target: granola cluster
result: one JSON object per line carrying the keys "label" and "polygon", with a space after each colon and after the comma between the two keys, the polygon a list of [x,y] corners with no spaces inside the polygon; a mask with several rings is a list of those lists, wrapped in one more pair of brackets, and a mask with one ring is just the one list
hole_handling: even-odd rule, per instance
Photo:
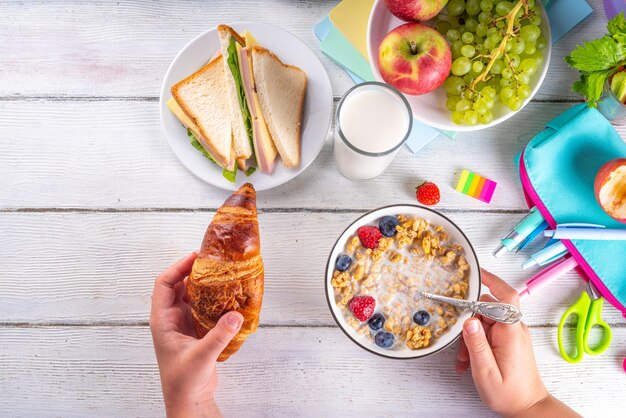
{"label": "granola cluster", "polygon": [[[369,327],[367,322],[362,322],[353,316],[348,306],[352,298],[369,295],[376,299],[376,312],[384,316],[384,324],[381,330],[394,334],[394,348],[406,347],[413,350],[427,347],[456,323],[459,313],[454,306],[439,303],[420,297],[416,292],[424,291],[460,299],[467,298],[469,267],[461,245],[449,242],[448,235],[441,226],[431,225],[424,219],[398,215],[395,236],[381,238],[375,249],[365,248],[356,235],[347,240],[343,254],[351,257],[351,263],[345,271],[335,270],[331,283],[334,289],[335,302],[342,311],[347,322],[359,334],[372,341],[376,332]],[[429,317],[426,324],[416,324],[413,315],[419,311],[429,312],[420,317]]]}

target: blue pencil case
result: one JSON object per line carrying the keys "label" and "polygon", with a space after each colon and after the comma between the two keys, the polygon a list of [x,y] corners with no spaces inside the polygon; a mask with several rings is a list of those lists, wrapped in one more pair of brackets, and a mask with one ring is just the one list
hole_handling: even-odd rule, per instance
{"label": "blue pencil case", "polygon": [[[607,120],[595,109],[588,108],[585,103],[570,109],[548,123],[547,127],[530,141],[521,154],[519,168],[521,181],[529,207],[536,206],[553,230],[557,224],[574,223],[587,223],[600,224],[613,229],[626,229],[626,225],[618,222],[605,213],[595,199],[594,182],[596,174],[602,165],[610,160],[626,156],[626,144]],[[577,270],[585,280],[590,280],[598,289],[602,296],[626,316],[626,241],[561,240],[578,263]]]}

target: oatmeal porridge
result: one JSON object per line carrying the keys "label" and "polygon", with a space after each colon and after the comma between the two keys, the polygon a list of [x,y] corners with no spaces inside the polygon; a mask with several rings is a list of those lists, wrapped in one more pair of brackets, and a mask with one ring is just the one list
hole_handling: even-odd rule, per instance
{"label": "oatmeal porridge", "polygon": [[334,299],[345,320],[359,335],[382,348],[397,350],[405,349],[416,350],[428,347],[456,323],[459,313],[455,307],[426,299],[417,295],[418,290],[465,300],[468,293],[469,267],[462,247],[450,241],[446,232],[441,226],[431,225],[424,219],[400,215],[380,217],[376,225],[361,226],[355,235],[348,238],[342,253],[337,257],[331,283],[334,293]]}

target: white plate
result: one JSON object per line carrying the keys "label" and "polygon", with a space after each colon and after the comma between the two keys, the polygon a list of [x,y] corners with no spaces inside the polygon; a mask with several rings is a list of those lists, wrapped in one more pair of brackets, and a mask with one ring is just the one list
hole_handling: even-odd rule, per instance
{"label": "white plate", "polygon": [[177,82],[193,73],[208,61],[220,47],[216,28],[211,29],[192,40],[182,49],[171,64],[165,76],[160,93],[160,111],[162,124],[168,143],[181,162],[195,175],[211,185],[226,190],[235,190],[242,184],[248,182],[253,183],[257,191],[267,190],[281,185],[294,178],[308,167],[318,155],[329,132],[333,108],[333,95],[329,78],[322,64],[312,51],[301,41],[289,32],[269,24],[254,22],[239,22],[230,24],[237,32],[247,30],[258,40],[259,44],[275,53],[284,63],[294,65],[302,69],[307,74],[307,91],[304,105],[301,132],[301,165],[296,168],[287,169],[279,162],[273,174],[262,173],[258,170],[248,177],[242,172],[237,172],[237,182],[231,183],[222,176],[222,169],[210,162],[189,143],[186,130],[166,106],[166,102],[171,98],[170,88]]}
{"label": "white plate", "polygon": [[365,225],[378,225],[378,220],[384,216],[396,216],[402,214],[427,220],[431,224],[442,226],[449,236],[450,241],[463,247],[467,261],[470,267],[469,278],[468,300],[478,300],[480,295],[481,279],[479,263],[475,251],[467,238],[463,233],[450,219],[431,209],[415,205],[393,205],[374,210],[355,220],[340,236],[331,251],[326,269],[325,288],[327,301],[330,310],[335,320],[343,332],[355,343],[369,352],[394,359],[409,359],[423,357],[439,351],[447,347],[461,335],[464,321],[472,316],[472,312],[466,311],[460,312],[457,323],[452,326],[449,331],[440,337],[429,347],[417,350],[393,350],[381,348],[370,342],[356,332],[346,321],[342,313],[335,303],[334,289],[331,284],[337,258],[343,251],[347,240],[354,235],[359,227]]}
{"label": "white plate", "polygon": [[[510,118],[516,113],[497,101],[493,111],[494,115],[493,121],[488,124],[479,124],[472,126],[455,124],[451,119],[451,113],[445,108],[446,91],[441,87],[430,93],[418,96],[405,95],[411,105],[414,117],[418,120],[430,126],[440,129],[451,131],[475,131],[491,127],[503,122]],[[376,80],[384,82],[378,69],[378,47],[384,38],[390,31],[406,22],[397,18],[388,11],[383,0],[376,0],[370,14],[367,31],[367,44],[370,66]],[[551,35],[548,18],[544,8],[542,8],[542,21],[540,28],[547,41],[547,48],[543,51],[545,59],[535,75],[531,78],[530,85],[534,86],[528,99],[524,101],[522,108],[531,101],[543,82],[549,67],[551,52]],[[538,0],[537,4],[542,5]]]}

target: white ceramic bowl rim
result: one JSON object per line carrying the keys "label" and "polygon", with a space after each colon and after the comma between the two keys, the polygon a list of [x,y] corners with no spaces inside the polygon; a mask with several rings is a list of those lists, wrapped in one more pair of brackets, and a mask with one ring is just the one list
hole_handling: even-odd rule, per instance
{"label": "white ceramic bowl rim", "polygon": [[[461,331],[447,343],[443,345],[439,348],[430,352],[407,357],[402,357],[384,354],[373,350],[364,345],[355,339],[344,327],[336,316],[333,308],[334,302],[330,300],[329,281],[330,283],[329,274],[331,263],[333,262],[332,257],[338,244],[341,239],[351,227],[358,223],[364,218],[377,212],[396,207],[399,208],[413,207],[428,211],[444,219],[456,228],[456,229],[464,238],[468,244],[477,267],[478,286],[476,300],[479,300],[482,284],[482,279],[479,261],[473,246],[463,231],[459,228],[457,224],[444,215],[437,211],[423,206],[411,204],[395,204],[377,208],[362,215],[349,224],[341,233],[333,245],[329,255],[325,270],[325,294],[328,306],[332,316],[338,326],[345,335],[355,344],[359,347],[373,354],[386,358],[397,360],[411,360],[426,357],[440,352],[448,347],[456,341],[461,335]],[[472,312],[471,317],[475,316]]]}

